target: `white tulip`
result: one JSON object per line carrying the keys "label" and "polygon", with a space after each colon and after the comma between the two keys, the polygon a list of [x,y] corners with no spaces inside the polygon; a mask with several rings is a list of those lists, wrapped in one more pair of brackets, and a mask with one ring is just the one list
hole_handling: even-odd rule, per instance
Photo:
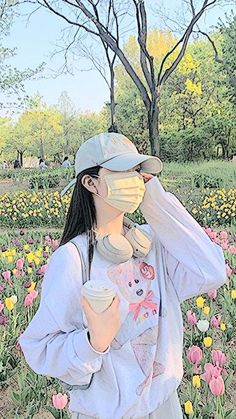
{"label": "white tulip", "polygon": [[10,298],[10,299],[12,303],[12,304],[16,304],[17,300],[17,296],[16,295],[12,295]]}
{"label": "white tulip", "polygon": [[199,320],[196,324],[198,329],[202,332],[206,332],[209,328],[209,321],[205,320]]}

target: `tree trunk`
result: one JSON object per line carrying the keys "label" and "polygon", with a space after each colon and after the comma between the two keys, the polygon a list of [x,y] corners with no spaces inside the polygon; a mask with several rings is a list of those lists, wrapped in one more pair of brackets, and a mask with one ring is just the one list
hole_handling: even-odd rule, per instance
{"label": "tree trunk", "polygon": [[110,118],[111,124],[109,128],[108,127],[108,132],[118,132],[118,130],[117,126],[115,122],[115,105],[116,107],[115,100],[115,76],[113,68],[114,67],[110,68]]}
{"label": "tree trunk", "polygon": [[23,151],[19,151],[19,158],[21,167],[23,167],[23,154],[24,152]]}
{"label": "tree trunk", "polygon": [[44,161],[44,146],[42,138],[40,140],[40,151],[41,157]]}
{"label": "tree trunk", "polygon": [[159,123],[159,108],[157,98],[153,98],[152,101],[150,109],[148,112],[148,121],[149,137],[151,148],[151,154],[154,156],[159,156],[160,152]]}

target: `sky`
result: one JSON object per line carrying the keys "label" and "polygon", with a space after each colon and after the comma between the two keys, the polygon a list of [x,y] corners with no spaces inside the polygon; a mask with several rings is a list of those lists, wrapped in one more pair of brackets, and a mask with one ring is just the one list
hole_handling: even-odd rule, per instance
{"label": "sky", "polygon": [[[85,71],[91,67],[91,64],[83,59],[78,60],[74,63],[81,70],[75,70],[74,75],[70,74],[63,75],[53,78],[52,74],[64,63],[62,54],[52,58],[51,55],[55,49],[61,36],[61,32],[65,27],[65,23],[55,16],[46,11],[39,11],[35,13],[28,20],[27,15],[32,10],[28,5],[23,8],[23,15],[17,18],[13,24],[10,36],[4,42],[4,46],[17,47],[17,55],[8,62],[20,69],[37,67],[41,62],[46,62],[46,67],[44,71],[44,77],[25,82],[26,93],[31,96],[39,92],[45,102],[51,105],[56,104],[62,91],[66,91],[74,104],[77,111],[99,111],[103,106],[105,102],[109,100],[109,91],[105,82],[96,70]],[[224,17],[224,12],[232,8],[232,6],[225,7],[216,7],[208,12],[208,14],[201,21],[201,28],[206,29],[217,23],[219,17]],[[162,23],[158,15],[153,16],[149,18],[150,26],[154,26],[161,27]],[[176,8],[178,10],[180,4],[180,0],[168,0],[168,9]],[[153,0],[152,5],[161,5],[161,1]],[[198,4],[202,3],[198,0]]]}

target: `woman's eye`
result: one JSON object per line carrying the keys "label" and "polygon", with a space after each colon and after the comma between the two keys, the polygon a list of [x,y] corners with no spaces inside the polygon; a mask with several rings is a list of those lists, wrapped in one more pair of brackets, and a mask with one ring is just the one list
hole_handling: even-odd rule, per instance
{"label": "woman's eye", "polygon": [[139,283],[139,280],[137,279],[135,279],[135,283]]}
{"label": "woman's eye", "polygon": [[138,168],[136,170],[139,174],[141,170],[141,168]]}

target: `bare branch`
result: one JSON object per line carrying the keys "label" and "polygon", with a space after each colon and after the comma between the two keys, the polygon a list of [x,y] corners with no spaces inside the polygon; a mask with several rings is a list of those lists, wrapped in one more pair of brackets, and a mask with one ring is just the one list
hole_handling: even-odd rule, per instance
{"label": "bare branch", "polygon": [[[185,53],[190,36],[192,32],[193,28],[196,23],[200,18],[206,9],[212,5],[217,1],[213,0],[209,3],[208,4],[208,0],[204,0],[203,4],[199,12],[193,16],[193,17],[183,36],[182,37],[172,49],[172,50],[168,52],[164,58],[161,64],[160,70],[157,79],[157,87],[162,85],[176,68],[183,57]],[[183,41],[183,44],[179,53],[177,57],[168,69],[166,69],[166,70],[162,76],[161,75],[164,65],[167,59],[175,50]]]}
{"label": "bare branch", "polygon": [[236,78],[233,74],[226,62],[225,60],[220,58],[214,41],[212,39],[208,34],[198,29],[198,32],[205,36],[207,38],[211,45],[213,49],[215,56],[215,61],[222,65],[228,75],[232,85],[235,87],[236,87]]}

